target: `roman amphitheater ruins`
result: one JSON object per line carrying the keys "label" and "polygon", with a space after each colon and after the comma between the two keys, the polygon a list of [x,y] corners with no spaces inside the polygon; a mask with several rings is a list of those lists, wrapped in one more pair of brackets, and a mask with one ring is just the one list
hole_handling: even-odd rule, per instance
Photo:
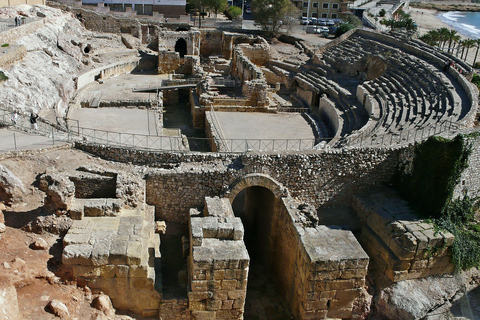
{"label": "roman amphitheater ruins", "polygon": [[[0,32],[0,59],[0,69],[8,79],[0,82],[1,125],[63,144],[34,151],[16,150],[0,154],[2,171],[20,172],[19,168],[3,167],[6,159],[35,158],[54,149],[74,149],[123,167],[113,168],[86,163],[73,168],[55,168],[36,172],[35,181],[23,181],[24,187],[43,193],[42,211],[70,221],[61,239],[63,246],[58,273],[81,286],[106,293],[116,309],[159,319],[365,319],[374,313],[380,319],[419,319],[453,300],[453,293],[411,315],[399,303],[393,289],[407,283],[451,281],[456,268],[451,259],[454,235],[437,229],[401,195],[394,181],[398,175],[410,175],[418,169],[419,149],[435,135],[450,139],[462,132],[472,147],[467,168],[458,176],[452,190],[455,197],[479,195],[480,139],[476,133],[478,90],[470,81],[475,70],[460,60],[402,33],[384,33],[355,29],[321,47],[312,47],[296,37],[284,35],[270,43],[260,35],[212,28],[197,29],[187,24],[170,24],[104,15],[87,9],[51,3],[46,6],[1,7],[0,23],[21,14],[28,23]],[[0,181],[0,198],[7,206],[18,201],[15,188],[8,177]],[[38,128],[31,130],[28,116],[34,111],[40,114]],[[430,167],[442,172],[441,159],[432,158]],[[446,60],[453,60],[456,67],[443,70]],[[13,110],[20,112],[12,125]]]}

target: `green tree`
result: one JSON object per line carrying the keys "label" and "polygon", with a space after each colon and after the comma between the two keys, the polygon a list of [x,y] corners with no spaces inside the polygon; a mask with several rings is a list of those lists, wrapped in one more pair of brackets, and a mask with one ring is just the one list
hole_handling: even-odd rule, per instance
{"label": "green tree", "polygon": [[232,19],[238,19],[242,14],[242,9],[240,7],[236,6],[231,6],[228,8],[228,12]]}
{"label": "green tree", "polygon": [[473,65],[475,68],[477,57],[479,52],[480,46],[480,39],[477,39],[475,40],[477,49],[476,52],[472,66]]}
{"label": "green tree", "polygon": [[293,23],[299,15],[299,10],[294,6],[290,0],[252,0],[251,5],[253,12],[254,21],[256,25],[260,26],[262,30],[266,31],[272,34],[272,35],[277,34],[282,27],[287,27]]}
{"label": "green tree", "polygon": [[393,30],[395,28],[404,28],[409,31],[413,31],[417,29],[417,27],[410,15],[401,10],[400,10],[397,15],[397,19],[392,18],[387,20],[388,19],[384,19],[379,22],[382,24],[388,26]]}
{"label": "green tree", "polygon": [[[470,48],[475,46],[476,42],[475,40],[471,39],[467,39],[463,41],[462,42],[462,46],[466,49],[465,54],[465,56],[463,57],[464,61],[466,61],[468,56],[468,52]],[[463,51],[462,50],[462,54],[463,56]]]}
{"label": "green tree", "polygon": [[386,10],[385,9],[381,9],[379,12],[379,16],[382,17],[384,17],[386,13]]}
{"label": "green tree", "polygon": [[450,53],[451,49],[452,43],[458,41],[460,39],[458,35],[457,36],[457,31],[453,30],[450,30],[448,34],[449,47],[448,48],[448,53]]}
{"label": "green tree", "polygon": [[217,16],[218,12],[222,12],[225,11],[228,5],[228,1],[226,0],[204,0],[205,4],[205,5],[207,8],[215,13],[215,17]]}
{"label": "green tree", "polygon": [[347,15],[344,20],[344,22],[354,26],[355,28],[359,28],[362,27],[363,23],[362,23],[361,19],[356,16],[352,14],[351,15]]}
{"label": "green tree", "polygon": [[355,28],[355,26],[351,24],[347,23],[343,23],[336,29],[335,33],[335,37],[339,37],[340,36],[346,32],[350,30]]}

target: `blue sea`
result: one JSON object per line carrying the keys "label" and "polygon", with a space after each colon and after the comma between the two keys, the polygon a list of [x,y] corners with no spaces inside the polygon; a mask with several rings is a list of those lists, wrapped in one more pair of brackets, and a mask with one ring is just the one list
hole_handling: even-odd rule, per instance
{"label": "blue sea", "polygon": [[456,30],[461,34],[469,38],[474,39],[480,39],[480,12],[467,12],[451,11],[449,12],[443,13],[438,16],[441,20]]}

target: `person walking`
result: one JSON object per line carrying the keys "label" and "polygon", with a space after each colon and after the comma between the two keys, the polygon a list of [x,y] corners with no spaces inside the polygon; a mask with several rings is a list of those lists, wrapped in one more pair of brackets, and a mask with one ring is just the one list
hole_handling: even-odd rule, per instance
{"label": "person walking", "polygon": [[36,130],[37,130],[37,119],[39,118],[38,114],[37,114],[34,112],[32,112],[30,116],[31,128],[31,129]]}
{"label": "person walking", "polygon": [[12,113],[11,118],[12,125],[15,126],[17,123],[18,113],[15,109]]}

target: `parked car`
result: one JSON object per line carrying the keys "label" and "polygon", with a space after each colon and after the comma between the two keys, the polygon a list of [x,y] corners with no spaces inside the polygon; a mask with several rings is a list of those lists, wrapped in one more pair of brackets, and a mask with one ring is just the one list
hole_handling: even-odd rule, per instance
{"label": "parked car", "polygon": [[318,23],[318,25],[322,26],[326,26],[326,24],[327,26],[326,21],[322,20],[319,20]]}
{"label": "parked car", "polygon": [[314,25],[318,24],[317,23],[317,18],[313,17],[309,19],[311,20],[310,21],[309,24]]}
{"label": "parked car", "polygon": [[335,25],[334,21],[330,20],[327,21],[327,26],[334,26]]}
{"label": "parked car", "polygon": [[308,25],[309,23],[308,18],[306,17],[302,17],[301,20],[301,24],[304,25]]}

